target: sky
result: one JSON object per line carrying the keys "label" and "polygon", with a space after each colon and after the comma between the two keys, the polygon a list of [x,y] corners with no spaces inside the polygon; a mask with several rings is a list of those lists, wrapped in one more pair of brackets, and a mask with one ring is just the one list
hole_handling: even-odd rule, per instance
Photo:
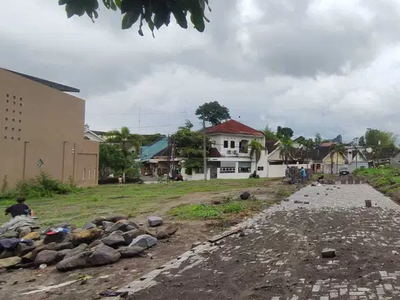
{"label": "sky", "polygon": [[121,15],[102,8],[95,23],[85,16],[68,19],[63,8],[54,0],[25,1],[22,10],[20,1],[4,1],[0,14],[0,67],[14,70],[79,88],[81,92],[77,96],[86,100],[86,123],[94,130],[110,130],[128,126],[132,132],[145,134],[156,133],[171,134],[189,118],[197,128],[201,123],[194,114],[196,108],[205,102],[216,101],[229,108],[231,117],[257,129],[281,126],[290,126],[297,136],[313,136],[318,132],[325,138],[334,138],[340,133],[347,142],[362,134],[370,127],[400,133],[400,25],[400,1],[393,0],[210,0],[211,12],[206,12],[210,21],[202,34],[191,28],[184,31],[173,20],[170,25],[155,32],[155,39],[147,28],[144,37],[137,35],[137,24],[131,30],[121,30]]}

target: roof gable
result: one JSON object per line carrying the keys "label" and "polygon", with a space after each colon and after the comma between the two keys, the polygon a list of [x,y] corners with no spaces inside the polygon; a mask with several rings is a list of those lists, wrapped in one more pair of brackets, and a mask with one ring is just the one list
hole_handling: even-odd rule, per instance
{"label": "roof gable", "polygon": [[264,137],[264,135],[262,132],[252,128],[246,125],[235,120],[229,120],[227,121],[212,127],[206,128],[206,134],[230,134],[247,135],[251,136]]}
{"label": "roof gable", "polygon": [[149,146],[141,147],[141,161],[147,161],[152,158],[156,154],[167,148],[169,143],[168,142],[169,138],[165,137],[156,142]]}

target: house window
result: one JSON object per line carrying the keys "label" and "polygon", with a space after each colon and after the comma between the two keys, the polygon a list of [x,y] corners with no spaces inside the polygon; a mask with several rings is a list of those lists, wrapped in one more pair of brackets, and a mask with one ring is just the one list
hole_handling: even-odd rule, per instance
{"label": "house window", "polygon": [[224,168],[220,168],[220,173],[235,173],[235,167],[226,167]]}
{"label": "house window", "polygon": [[248,140],[241,140],[239,143],[239,153],[248,153]]}
{"label": "house window", "polygon": [[231,141],[230,144],[230,148],[235,148],[235,141]]}
{"label": "house window", "polygon": [[239,173],[251,173],[251,163],[245,162],[239,162]]}
{"label": "house window", "polygon": [[264,167],[262,166],[258,166],[257,170],[260,171],[264,171]]}
{"label": "house window", "polygon": [[88,178],[90,181],[91,177],[91,169],[88,169]]}
{"label": "house window", "polygon": [[83,180],[85,180],[85,174],[86,170],[84,169],[83,168],[82,179]]}
{"label": "house window", "polygon": [[224,141],[224,148],[228,148],[228,141]]}

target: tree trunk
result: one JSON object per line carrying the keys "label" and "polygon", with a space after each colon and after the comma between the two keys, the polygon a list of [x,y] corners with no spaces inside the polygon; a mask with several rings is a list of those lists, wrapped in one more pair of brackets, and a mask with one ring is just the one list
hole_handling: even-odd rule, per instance
{"label": "tree trunk", "polygon": [[337,171],[336,169],[337,173],[336,171],[337,175],[339,173],[338,164],[338,153],[336,153],[336,163]]}
{"label": "tree trunk", "polygon": [[122,179],[123,183],[126,183],[125,178],[125,172],[124,170],[122,177],[123,181]]}

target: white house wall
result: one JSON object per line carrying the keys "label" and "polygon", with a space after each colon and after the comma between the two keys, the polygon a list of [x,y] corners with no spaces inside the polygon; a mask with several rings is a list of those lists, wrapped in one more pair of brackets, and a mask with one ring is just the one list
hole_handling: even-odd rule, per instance
{"label": "white house wall", "polygon": [[[268,168],[268,177],[272,178],[283,177],[285,176],[286,168],[287,168],[286,165],[269,165]],[[307,168],[307,164],[289,164],[288,167],[296,167],[300,168],[302,167],[306,169]]]}
{"label": "white house wall", "polygon": [[[240,141],[245,140],[250,144],[252,140],[258,140],[263,146],[265,143],[264,137],[251,136],[243,135],[216,134],[214,135],[210,135],[208,136],[213,145],[219,152],[222,156],[227,157],[248,157],[250,153],[239,153],[239,147]],[[224,141],[228,141],[228,148],[224,148]],[[235,147],[231,149],[231,141],[235,141]],[[236,154],[233,154],[233,151],[236,151]],[[230,151],[230,154],[227,152]]]}

